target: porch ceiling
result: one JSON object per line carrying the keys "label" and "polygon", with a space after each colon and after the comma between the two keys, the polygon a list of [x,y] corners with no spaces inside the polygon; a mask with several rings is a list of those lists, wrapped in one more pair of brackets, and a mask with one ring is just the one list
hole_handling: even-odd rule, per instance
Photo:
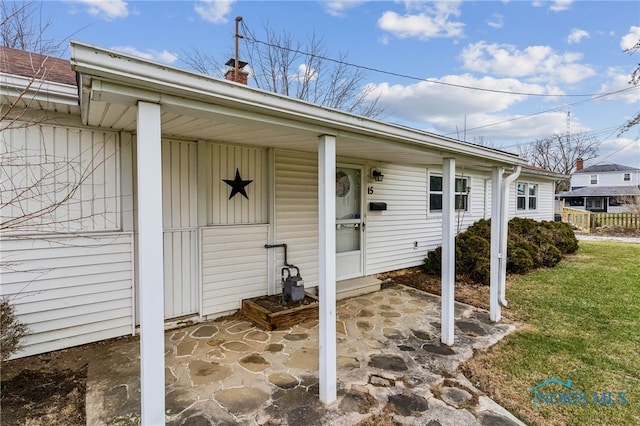
{"label": "porch ceiling", "polygon": [[[219,142],[312,152],[317,152],[318,137],[323,134],[333,134],[337,136],[337,155],[343,157],[359,158],[377,162],[384,162],[406,164],[441,164],[445,153],[398,143],[391,143],[342,132],[333,129],[295,128],[275,123],[210,113],[203,116],[194,111],[177,112],[175,108],[164,106],[162,114],[162,132],[164,137],[191,140],[207,140]],[[136,132],[136,114],[137,108],[133,105],[125,105],[108,102],[91,102],[87,124],[99,127]],[[489,167],[485,162],[463,157],[458,159],[458,165],[472,167]]]}

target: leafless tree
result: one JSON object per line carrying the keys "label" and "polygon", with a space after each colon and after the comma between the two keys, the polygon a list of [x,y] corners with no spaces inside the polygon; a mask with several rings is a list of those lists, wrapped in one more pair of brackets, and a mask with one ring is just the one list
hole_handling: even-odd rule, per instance
{"label": "leafless tree", "polygon": [[[639,111],[623,125],[618,135],[619,136],[640,123],[640,111]],[[640,85],[640,63],[634,70],[632,74],[630,79],[629,84],[636,86]],[[640,49],[640,40],[638,40],[633,47],[625,50],[626,53],[632,54],[637,53]]]}
{"label": "leafless tree", "polygon": [[[248,31],[246,25],[240,50],[240,59],[247,61],[251,69],[250,74],[258,88],[293,97],[328,107],[369,117],[378,117],[383,113],[383,109],[379,104],[379,96],[375,95],[373,85],[365,84],[365,72],[348,64],[348,57],[346,53],[339,53],[337,58],[331,59],[322,39],[314,33],[301,40],[297,39],[287,31],[278,32],[267,24],[263,26],[264,41]],[[183,62],[193,70],[211,75],[219,75],[224,66],[210,55],[196,50],[184,53]]]}
{"label": "leafless tree", "polygon": [[45,37],[46,32],[51,24],[51,20],[42,16],[42,6],[41,1],[32,0],[19,2],[2,0],[0,4],[0,43],[4,46],[26,51],[48,55],[55,55],[59,53],[61,44],[53,39]]}
{"label": "leafless tree", "polygon": [[528,160],[531,165],[545,169],[557,173],[567,175],[566,179],[556,181],[556,193],[568,190],[570,181],[570,175],[574,170],[576,166],[577,160],[581,159],[587,161],[598,156],[599,149],[601,142],[597,138],[590,136],[583,132],[570,135],[562,135],[556,134],[550,137],[536,140],[534,144],[523,147],[520,147],[520,156]]}

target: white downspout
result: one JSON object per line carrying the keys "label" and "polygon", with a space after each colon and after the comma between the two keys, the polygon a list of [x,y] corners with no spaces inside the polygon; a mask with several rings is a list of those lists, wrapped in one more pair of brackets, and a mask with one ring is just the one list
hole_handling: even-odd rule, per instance
{"label": "white downspout", "polygon": [[501,231],[500,236],[499,263],[500,261],[499,276],[498,299],[500,305],[503,307],[507,307],[508,303],[505,298],[506,290],[506,278],[507,256],[508,224],[508,220],[509,190],[511,185],[519,176],[521,172],[521,166],[516,166],[512,174],[511,174],[505,178],[502,188],[502,206],[500,214]]}

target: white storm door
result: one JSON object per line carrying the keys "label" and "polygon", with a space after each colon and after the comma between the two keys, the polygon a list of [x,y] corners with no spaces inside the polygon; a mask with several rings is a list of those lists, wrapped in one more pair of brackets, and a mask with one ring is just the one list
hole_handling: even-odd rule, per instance
{"label": "white storm door", "polygon": [[340,280],[363,276],[363,234],[364,226],[362,210],[362,167],[356,166],[338,166],[336,168],[336,279]]}

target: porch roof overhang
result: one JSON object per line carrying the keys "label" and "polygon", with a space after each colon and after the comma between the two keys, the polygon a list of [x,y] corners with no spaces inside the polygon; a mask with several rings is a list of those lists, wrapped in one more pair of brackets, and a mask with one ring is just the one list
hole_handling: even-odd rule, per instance
{"label": "porch roof overhang", "polygon": [[161,104],[162,110],[162,132],[164,136],[192,140],[210,140],[231,143],[316,152],[320,135],[327,134],[337,136],[336,156],[364,159],[379,162],[394,162],[406,164],[441,165],[443,158],[456,158],[458,166],[486,170],[493,166],[510,167],[527,163],[516,155],[397,125],[386,123],[339,111],[269,92],[160,64],[79,42],[71,42],[71,65],[79,75],[79,99],[83,124],[136,133],[136,106],[139,101]]}

